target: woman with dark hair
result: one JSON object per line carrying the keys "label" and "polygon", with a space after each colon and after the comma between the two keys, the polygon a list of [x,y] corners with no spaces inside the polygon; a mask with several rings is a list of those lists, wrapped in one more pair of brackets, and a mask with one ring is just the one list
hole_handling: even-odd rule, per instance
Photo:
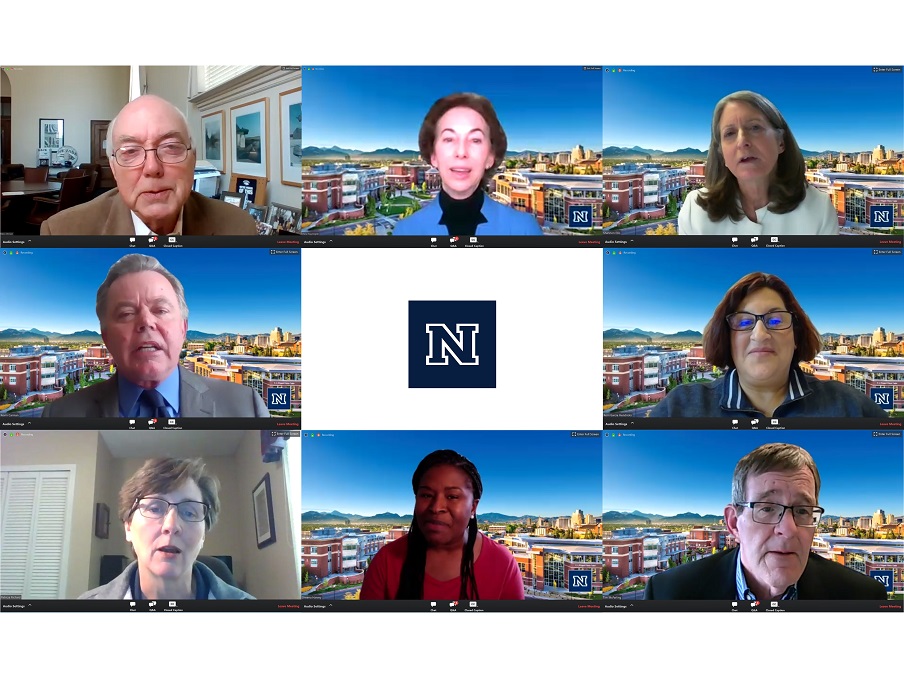
{"label": "woman with dark hair", "polygon": [[156,458],[147,460],[123,485],[119,494],[119,516],[136,559],[115,579],[81,595],[79,599],[252,599],[249,594],[223,581],[208,567],[197,560],[206,535],[216,522],[219,513],[218,480],[207,472],[201,459]]}
{"label": "woman with dark hair", "polygon": [[442,184],[439,196],[409,217],[400,221],[393,230],[393,235],[469,236],[474,235],[543,235],[542,231],[533,216],[494,201],[483,190],[505,157],[507,138],[490,101],[484,97],[471,93],[456,93],[437,100],[426,115],[419,133],[420,156],[438,170]]}
{"label": "woman with dark hair", "polygon": [[792,132],[778,109],[762,95],[748,91],[740,91],[728,95],[718,102],[713,113],[710,143],[705,170],[705,188],[688,193],[678,218],[679,235],[830,235],[839,233],[837,214],[829,196],[808,184],[805,178],[805,162]]}
{"label": "woman with dark hair", "polygon": [[419,464],[413,475],[412,484],[415,495],[414,517],[408,534],[380,549],[367,569],[359,599],[503,600],[524,599],[524,591],[521,574],[510,551],[486,537],[478,530],[476,515],[478,503],[482,495],[482,481],[474,464],[453,450],[438,450],[428,455]]}
{"label": "woman with dark hair", "polygon": [[863,393],[839,381],[823,381],[801,371],[799,362],[812,360],[822,347],[822,338],[786,284],[777,276],[759,272],[746,275],[728,290],[704,330],[703,348],[707,362],[727,373],[711,382],[683,384],[675,387],[649,414],[656,417],[788,417],[793,416],[886,417],[887,413]]}

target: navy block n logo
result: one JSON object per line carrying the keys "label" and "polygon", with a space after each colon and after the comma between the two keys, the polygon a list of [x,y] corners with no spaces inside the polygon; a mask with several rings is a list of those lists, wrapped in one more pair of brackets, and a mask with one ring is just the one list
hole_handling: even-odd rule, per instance
{"label": "navy block n logo", "polygon": [[291,388],[270,388],[268,391],[268,409],[285,410],[290,409],[291,401]]}
{"label": "navy block n logo", "polygon": [[409,358],[408,362],[409,388],[496,388],[496,301],[409,301]]}
{"label": "navy block n logo", "polygon": [[569,578],[568,589],[572,592],[580,592],[587,593],[591,592],[591,577],[592,573],[591,570],[571,570],[569,573]]}
{"label": "navy block n logo", "polygon": [[873,228],[893,228],[894,216],[894,207],[891,205],[870,205],[869,214],[870,212],[870,226]]}
{"label": "navy block n logo", "polygon": [[568,212],[568,222],[570,227],[575,228],[591,228],[593,219],[592,205],[569,205]]}
{"label": "navy block n logo", "polygon": [[870,389],[870,397],[875,403],[884,409],[891,410],[894,408],[894,389],[891,387],[874,387]]}

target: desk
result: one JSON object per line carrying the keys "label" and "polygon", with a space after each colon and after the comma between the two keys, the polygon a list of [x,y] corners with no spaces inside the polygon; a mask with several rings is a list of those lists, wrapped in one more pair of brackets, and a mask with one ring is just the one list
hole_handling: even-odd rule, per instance
{"label": "desk", "polygon": [[19,179],[20,180],[3,181],[0,187],[0,192],[4,198],[26,197],[58,192],[61,188],[61,182],[29,182]]}

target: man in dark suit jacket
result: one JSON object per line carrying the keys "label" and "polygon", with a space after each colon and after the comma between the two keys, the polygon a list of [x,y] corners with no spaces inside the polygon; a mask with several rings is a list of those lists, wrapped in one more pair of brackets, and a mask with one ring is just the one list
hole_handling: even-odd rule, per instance
{"label": "man in dark suit jacket", "polygon": [[[737,600],[739,596],[736,583],[737,561],[740,549],[734,548],[690,563],[684,564],[654,576],[648,581],[643,598],[650,600]],[[863,600],[872,599],[883,600],[887,598],[885,589],[880,582],[810,552],[805,568],[796,585],[798,600]]]}
{"label": "man in dark suit jacket", "polygon": [[255,220],[250,215],[232,205],[212,200],[192,191],[196,154],[184,113],[167,101],[154,95],[144,95],[128,103],[113,120],[108,128],[107,147],[117,188],[87,203],[63,211],[45,221],[41,229],[41,235],[257,235]]}
{"label": "man in dark suit jacket", "polygon": [[201,377],[178,365],[187,330],[188,309],[182,283],[154,258],[137,253],[124,256],[112,266],[97,293],[96,311],[100,322],[101,335],[117,369],[114,377],[66,396],[45,407],[42,416],[99,417],[201,417],[205,416],[266,417],[269,413],[258,393],[247,386]]}
{"label": "man in dark suit jacket", "polygon": [[886,599],[885,589],[880,583],[855,571],[811,553],[810,547],[824,509],[817,505],[821,481],[813,457],[799,446],[782,443],[769,443],[759,447],[740,460],[735,468],[732,485],[732,503],[724,508],[725,523],[740,547],[673,568],[650,579],[645,590],[645,598],[690,600],[709,599],[736,600],[843,599]]}
{"label": "man in dark suit jacket", "polygon": [[[246,386],[199,376],[179,366],[180,394],[178,408],[171,408],[181,417],[269,417],[269,413],[263,400],[256,391]],[[114,375],[106,381],[70,394],[44,407],[42,417],[120,417],[120,409],[118,376]]]}

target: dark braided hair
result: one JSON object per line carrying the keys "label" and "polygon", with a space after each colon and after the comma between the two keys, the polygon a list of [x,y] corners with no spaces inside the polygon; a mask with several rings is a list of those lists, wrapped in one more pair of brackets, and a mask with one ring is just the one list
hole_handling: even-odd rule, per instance
{"label": "dark braided hair", "polygon": [[[424,596],[424,584],[427,550],[427,542],[417,523],[416,515],[412,521],[407,538],[407,553],[401,571],[396,599],[411,599],[422,600]],[[474,464],[465,457],[452,450],[437,450],[426,456],[419,464],[412,477],[412,486],[416,496],[423,476],[435,466],[451,466],[464,472],[470,479],[474,499],[479,500],[482,494],[482,481]],[[461,584],[459,600],[478,600],[477,584],[473,569],[474,549],[478,532],[476,515],[470,518],[468,525],[468,538],[463,551],[460,572]]]}

